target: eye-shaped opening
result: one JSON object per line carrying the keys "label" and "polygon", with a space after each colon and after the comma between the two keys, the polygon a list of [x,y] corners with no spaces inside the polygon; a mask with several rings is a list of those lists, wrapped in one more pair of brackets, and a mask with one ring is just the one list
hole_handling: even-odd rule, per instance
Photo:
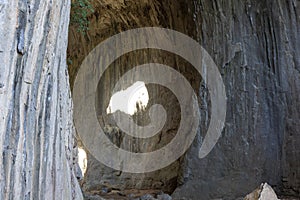
{"label": "eye-shaped opening", "polygon": [[108,114],[116,112],[118,110],[130,115],[134,115],[138,110],[142,110],[146,108],[148,104],[149,100],[149,96],[148,91],[144,82],[140,81],[137,81],[129,87],[124,90],[118,91],[114,93],[110,99],[109,105],[108,106],[106,110],[107,115]]}

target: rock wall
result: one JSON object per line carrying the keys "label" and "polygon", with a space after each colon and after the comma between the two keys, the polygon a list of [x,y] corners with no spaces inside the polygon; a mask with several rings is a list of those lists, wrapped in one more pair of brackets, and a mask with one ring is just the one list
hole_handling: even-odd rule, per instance
{"label": "rock wall", "polygon": [[[105,109],[113,85],[127,69],[121,66],[133,66],[150,61],[165,62],[185,75],[192,84],[198,96],[201,120],[198,134],[192,146],[183,158],[174,164],[176,171],[170,166],[160,172],[139,175],[114,173],[90,156],[88,160],[88,170],[84,182],[87,190],[94,188],[99,189],[104,182],[117,186],[121,185],[130,188],[134,185],[128,178],[139,181],[141,188],[156,189],[151,184],[163,180],[168,180],[172,177],[176,179],[178,187],[173,194],[173,198],[200,199],[209,199],[218,198],[231,199],[244,196],[253,190],[262,182],[267,182],[274,187],[277,194],[300,197],[300,137],[299,133],[300,127],[300,59],[299,55],[300,43],[300,4],[299,0],[277,1],[268,0],[264,1],[253,0],[241,1],[230,0],[164,1],[118,1],[102,0],[94,3],[95,11],[90,17],[90,29],[85,36],[77,33],[73,26],[69,34],[69,49],[68,53],[72,63],[69,68],[72,84],[79,66],[86,55],[101,41],[119,32],[133,28],[149,26],[159,26],[176,30],[186,34],[198,41],[210,54],[218,66],[225,84],[228,99],[226,124],[221,137],[214,149],[206,158],[200,160],[197,156],[210,120],[210,105],[209,94],[206,87],[201,78],[191,71],[187,64],[182,68],[178,67],[184,62],[172,55],[156,51],[139,52],[133,56],[128,55],[123,57],[115,63],[105,77],[103,85],[99,84],[99,109]],[[172,96],[166,95],[171,98],[165,98],[163,89],[148,87],[148,91],[152,91],[151,98],[170,108],[176,103]],[[170,127],[176,129],[177,118],[176,117]],[[176,116],[177,111],[176,107],[170,114]],[[159,189],[167,189],[162,185]],[[152,53],[148,58],[146,53]]]}
{"label": "rock wall", "polygon": [[76,146],[74,142],[74,129],[72,119],[72,105],[68,73],[66,63],[66,56],[70,1],[66,0],[35,0],[31,1],[19,0],[0,0],[0,97],[0,152],[2,152],[0,162],[0,199],[82,199],[81,190],[74,174],[74,168],[76,161]]}
{"label": "rock wall", "polygon": [[[196,142],[187,154],[187,167],[186,171],[189,175],[188,181],[174,193],[174,197],[184,196],[190,199],[200,199],[220,198],[231,199],[237,196],[243,196],[261,182],[268,181],[275,189],[278,194],[300,196],[300,153],[299,149],[300,141],[300,104],[299,100],[300,82],[300,59],[299,55],[300,45],[299,35],[300,31],[300,1],[250,1],[200,1],[195,5],[198,9],[196,13],[197,28],[199,41],[214,59],[222,74],[227,93],[227,111],[226,124],[222,136],[214,150],[205,158],[199,161],[195,156],[201,143]],[[205,133],[205,121],[201,126],[201,132]],[[204,136],[200,135],[198,141]]]}

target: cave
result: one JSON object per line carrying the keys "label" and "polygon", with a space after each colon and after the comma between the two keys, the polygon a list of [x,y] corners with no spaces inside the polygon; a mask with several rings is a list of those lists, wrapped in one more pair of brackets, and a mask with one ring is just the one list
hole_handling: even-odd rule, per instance
{"label": "cave", "polygon": [[[96,104],[96,109],[98,120],[106,135],[112,143],[121,148],[128,151],[138,153],[144,153],[157,150],[169,143],[177,133],[180,122],[180,105],[175,95],[166,87],[155,84],[148,84],[138,81],[131,84],[121,84],[121,91],[113,92],[116,83],[120,81],[121,77],[133,68],[142,64],[154,62],[172,66],[184,76],[191,84],[194,89],[200,97],[199,87],[204,87],[201,76],[187,61],[177,56],[165,51],[149,49],[132,52],[123,56],[118,59],[106,70],[101,78],[97,87]],[[120,198],[120,193],[125,196],[132,195],[137,197],[149,194],[156,195],[162,192],[171,195],[178,186],[184,182],[184,166],[185,161],[184,155],[168,166],[156,171],[145,173],[128,173],[112,169],[99,162],[87,149],[87,167],[86,172],[82,180],[82,187],[87,198],[96,195],[109,198]],[[165,123],[161,130],[154,136],[147,138],[125,137],[126,133],[121,130],[116,123],[112,115],[118,109],[131,116],[138,126],[145,126],[151,123],[149,115],[149,109],[156,104],[162,105],[166,111],[167,118]],[[144,104],[133,97],[134,101],[130,101],[135,92],[138,94],[140,89],[140,95],[147,93],[147,97]],[[208,100],[209,95],[207,91],[203,90],[202,95],[208,99],[202,99],[202,101]],[[122,97],[127,90],[129,92],[127,99]],[[208,110],[202,116],[208,118]],[[204,107],[203,103],[199,100],[198,105]],[[81,148],[85,148],[83,144]]]}
{"label": "cave", "polygon": [[[137,198],[147,194],[155,196],[162,193],[169,194],[174,198],[201,199],[213,199],[217,198],[232,199],[244,196],[252,191],[263,182],[268,182],[281,197],[299,197],[299,152],[294,146],[299,143],[299,122],[299,112],[288,106],[292,104],[299,108],[296,91],[300,88],[293,81],[299,82],[299,60],[296,52],[299,48],[299,40],[293,41],[299,31],[298,14],[299,8],[297,1],[247,1],[243,2],[231,1],[152,1],[148,0],[139,2],[100,0],[92,3],[93,10],[87,15],[88,27],[84,32],[78,30],[78,25],[70,23],[69,32],[68,57],[71,89],[73,87],[78,70],[85,57],[100,43],[112,36],[128,30],[145,27],[163,27],[183,33],[199,43],[210,55],[218,67],[226,88],[227,102],[226,122],[220,139],[208,156],[202,159],[197,159],[198,152],[209,126],[211,119],[211,95],[204,79],[192,65],[192,64],[180,56],[164,50],[148,48],[129,52],[114,60],[105,71],[97,85],[95,105],[98,120],[110,141],[120,149],[137,153],[151,152],[161,148],[175,137],[180,121],[180,106],[177,98],[169,89],[157,84],[148,84],[141,81],[121,84],[119,91],[114,91],[115,86],[124,74],[138,66],[148,63],[158,63],[170,66],[186,78],[197,96],[197,109],[199,113],[199,125],[196,136],[190,148],[173,163],[161,169],[145,173],[130,173],[108,167],[101,163],[86,149],[78,136],[78,146],[87,152],[87,165],[85,175],[79,178],[80,184],[86,199],[100,197],[120,199]],[[120,110],[130,115],[136,124],[144,126],[150,123],[149,110],[152,105],[159,104],[165,108],[167,115],[166,123],[158,134],[149,138],[137,138],[129,136],[119,128],[112,115],[119,108],[113,108],[112,98],[119,93],[119,99],[122,92],[132,89],[136,83],[148,96],[143,103],[136,100],[130,103],[128,99],[124,99],[126,109]],[[282,23],[282,17],[290,20],[291,12],[295,14],[291,24]],[[284,51],[290,52],[290,58],[280,54]],[[283,43],[289,43],[289,47],[282,46]],[[285,91],[289,91],[289,97]],[[127,110],[130,105],[131,111]],[[290,122],[285,120],[294,119]]]}
{"label": "cave", "polygon": [[71,199],[80,200],[84,199],[177,200],[239,199],[258,200],[300,199],[300,57],[300,0],[162,0],[96,0],[0,0],[0,153],[0,200],[17,199]]}
{"label": "cave", "polygon": [[[180,108],[179,103],[176,97],[168,88],[155,84],[141,84],[148,94],[147,104],[132,112],[130,114],[136,123],[141,126],[145,126],[151,122],[149,115],[149,108],[155,104],[160,104],[165,108],[167,115],[166,123],[159,133],[152,137],[148,138],[138,138],[130,137],[124,138],[125,133],[120,130],[112,118],[111,113],[115,111],[112,107],[113,96],[118,94],[113,92],[115,85],[124,74],[137,66],[148,63],[158,63],[171,66],[185,77],[189,82],[199,98],[198,103],[199,107],[204,111],[201,115],[205,119],[209,118],[209,94],[201,77],[191,64],[181,57],[166,51],[154,49],[143,49],[128,53],[115,60],[104,72],[97,86],[96,105],[95,104],[98,120],[110,141],[119,147],[129,151],[139,153],[155,151],[167,144],[173,139],[177,132],[180,121]],[[129,29],[147,26],[157,26],[173,28],[187,32],[191,31],[190,35],[196,37],[196,33],[194,29],[195,23],[192,15],[193,11],[183,2],[178,3],[170,2],[170,8],[164,7],[165,3],[148,1],[143,3],[125,2],[117,2],[104,1],[93,3],[94,11],[88,18],[90,22],[89,29],[86,33],[78,32],[77,26],[70,26],[69,39],[68,57],[71,61],[69,68],[71,88],[75,79],[76,71],[81,63],[85,55],[100,42],[110,36]],[[121,198],[120,193],[125,196],[132,195],[138,197],[149,193],[155,196],[161,192],[171,195],[179,185],[181,185],[184,181],[185,166],[186,160],[183,155],[173,163],[162,169],[147,173],[140,174],[128,173],[112,169],[99,162],[87,149],[87,166],[85,174],[81,181],[82,189],[87,198],[91,198],[96,195],[109,198]],[[176,15],[180,22],[172,24],[170,17]],[[123,84],[122,92],[139,82],[130,85]],[[80,148],[85,149],[79,137],[78,142]],[[142,12],[146,20],[143,20],[138,17]],[[108,20],[110,24],[102,23],[103,20]],[[202,127],[203,132],[207,127],[207,124]],[[128,109],[128,104],[126,109],[119,109],[124,112]],[[164,15],[161,13],[167,13],[168,15]],[[199,89],[202,88],[201,95]],[[134,101],[134,105],[129,106],[136,106]]]}

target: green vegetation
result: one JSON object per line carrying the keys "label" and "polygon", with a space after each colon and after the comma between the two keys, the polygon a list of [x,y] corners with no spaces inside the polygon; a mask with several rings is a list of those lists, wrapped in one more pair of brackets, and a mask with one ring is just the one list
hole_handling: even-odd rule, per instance
{"label": "green vegetation", "polygon": [[89,22],[88,17],[92,12],[93,14],[94,10],[90,0],[72,0],[71,7],[70,24],[76,26],[78,31],[84,34],[86,34],[86,32],[89,28]]}

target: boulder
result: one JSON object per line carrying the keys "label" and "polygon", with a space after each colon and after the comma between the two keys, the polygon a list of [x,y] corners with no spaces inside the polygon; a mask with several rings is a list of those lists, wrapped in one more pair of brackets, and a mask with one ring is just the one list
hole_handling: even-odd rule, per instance
{"label": "boulder", "polygon": [[266,183],[262,183],[259,188],[255,189],[252,193],[248,194],[244,199],[245,200],[278,200],[276,193],[274,191],[271,186]]}

